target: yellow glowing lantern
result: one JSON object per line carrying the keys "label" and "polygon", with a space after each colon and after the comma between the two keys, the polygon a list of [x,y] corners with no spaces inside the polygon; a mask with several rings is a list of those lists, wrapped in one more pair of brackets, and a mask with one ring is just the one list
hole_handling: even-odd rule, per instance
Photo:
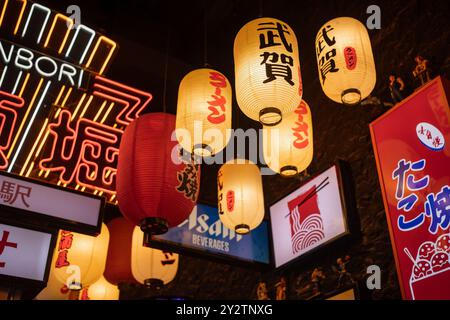
{"label": "yellow glowing lantern", "polygon": [[347,105],[354,105],[369,96],[374,88],[376,81],[376,73],[374,60],[369,36],[366,28],[362,23],[355,19],[347,17],[341,17],[332,20],[323,25],[316,37],[316,54],[318,66],[319,77],[324,93],[333,101]]}
{"label": "yellow glowing lantern", "polygon": [[238,159],[229,161],[222,166],[218,173],[218,206],[220,219],[224,226],[235,231],[239,234],[246,234],[260,225],[264,217],[265,211],[263,192],[262,180],[259,168],[249,160]]}
{"label": "yellow glowing lantern", "polygon": [[70,292],[66,285],[61,283],[54,275],[53,268],[53,263],[52,265],[46,287],[36,296],[35,300],[69,300]]}
{"label": "yellow glowing lantern", "polygon": [[313,137],[312,118],[310,109],[306,102],[303,100],[292,114],[284,118],[281,123],[273,127],[265,127],[263,133],[263,143],[264,157],[267,165],[274,171],[286,177],[293,176],[305,170],[311,163],[313,156]]}
{"label": "yellow glowing lantern", "polygon": [[119,300],[120,292],[117,286],[110,283],[102,276],[97,282],[96,282],[83,290],[80,294],[80,300]]}
{"label": "yellow glowing lantern", "polygon": [[144,240],[144,234],[138,226],[134,230],[132,238],[131,259],[131,268],[133,277],[140,283],[150,287],[160,287],[172,281],[175,277],[177,273],[179,258],[178,254],[163,251],[143,246]]}
{"label": "yellow glowing lantern", "polygon": [[227,129],[231,129],[232,119],[232,90],[229,82],[223,74],[217,71],[211,69],[203,68],[191,72],[186,75],[180,83],[178,97],[176,121],[176,137],[180,144],[186,151],[202,156],[211,156],[223,150],[231,137]]}
{"label": "yellow glowing lantern", "polygon": [[60,231],[54,253],[52,270],[55,276],[62,284],[66,284],[69,289],[74,290],[79,290],[84,287],[94,284],[104,273],[107,255],[109,240],[109,232],[105,224],[102,224],[101,233],[96,237],[89,236],[67,231]]}
{"label": "yellow glowing lantern", "polygon": [[284,115],[291,113],[301,103],[302,93],[302,84],[297,40],[294,32],[285,22],[272,18],[259,18],[248,23],[238,32],[234,44],[236,98],[239,106],[246,116],[267,126],[279,123]]}

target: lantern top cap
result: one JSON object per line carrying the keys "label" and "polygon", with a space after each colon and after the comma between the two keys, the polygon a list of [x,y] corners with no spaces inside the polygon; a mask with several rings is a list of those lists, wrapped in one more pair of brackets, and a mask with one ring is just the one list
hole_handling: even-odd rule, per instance
{"label": "lantern top cap", "polygon": [[321,28],[319,29],[321,30],[331,23],[340,24],[348,24],[350,23],[354,25],[359,25],[363,27],[363,28],[367,28],[366,27],[362,22],[355,18],[351,17],[338,17],[333,19],[332,19],[323,24]]}
{"label": "lantern top cap", "polygon": [[232,159],[226,162],[224,165],[256,165],[255,163],[250,160],[242,158],[234,158],[236,159]]}

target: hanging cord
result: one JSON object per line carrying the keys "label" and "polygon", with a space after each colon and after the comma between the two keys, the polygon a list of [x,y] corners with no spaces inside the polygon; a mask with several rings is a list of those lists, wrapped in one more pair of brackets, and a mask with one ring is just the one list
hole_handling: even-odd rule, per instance
{"label": "hanging cord", "polygon": [[169,54],[171,35],[170,23],[169,26],[167,30],[167,34],[166,53],[165,59],[164,78],[163,98],[163,112],[166,113],[167,109],[166,101],[167,93],[167,84],[168,74]]}
{"label": "hanging cord", "polygon": [[207,9],[206,0],[204,0],[203,3],[204,9],[203,14],[204,22],[203,20],[204,26],[204,66],[205,68],[209,67],[208,60],[208,43],[207,39],[208,35],[207,13]]}

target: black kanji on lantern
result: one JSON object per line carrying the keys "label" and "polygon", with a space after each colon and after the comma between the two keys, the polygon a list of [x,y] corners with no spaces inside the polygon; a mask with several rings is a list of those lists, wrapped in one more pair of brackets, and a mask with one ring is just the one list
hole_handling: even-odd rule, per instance
{"label": "black kanji on lantern", "polygon": [[[277,23],[273,22],[266,22],[262,23],[259,23],[258,26],[261,26],[256,30],[265,32],[259,34],[260,44],[260,50],[269,47],[283,45],[289,53],[293,52],[292,44],[288,43],[285,35],[287,34],[290,35],[290,33],[287,26],[278,22]],[[279,38],[282,42],[277,42],[275,38]]]}
{"label": "black kanji on lantern", "polygon": [[292,72],[291,68],[294,63],[293,58],[287,55],[283,54],[280,55],[277,53],[264,52],[264,53],[260,55],[263,59],[261,65],[265,64],[266,68],[266,73],[267,79],[262,82],[264,83],[268,83],[272,81],[276,80],[276,77],[282,77],[292,86],[295,84],[292,80]]}
{"label": "black kanji on lantern", "polygon": [[[317,45],[316,49],[317,53],[317,57],[319,58],[319,65],[322,81],[324,83],[326,79],[326,75],[331,72],[337,72],[340,70],[336,66],[335,60],[333,59],[336,55],[336,48],[330,48],[336,44],[336,40],[334,36],[331,38],[329,34],[330,30],[331,31],[335,29],[328,25],[324,28],[323,28],[317,39]],[[324,54],[322,54],[326,47],[330,49]]]}
{"label": "black kanji on lantern", "polygon": [[198,189],[197,180],[198,165],[188,164],[182,172],[178,172],[178,179],[180,184],[177,188],[178,191],[184,193],[185,197],[192,199],[195,203],[197,197],[197,193]]}

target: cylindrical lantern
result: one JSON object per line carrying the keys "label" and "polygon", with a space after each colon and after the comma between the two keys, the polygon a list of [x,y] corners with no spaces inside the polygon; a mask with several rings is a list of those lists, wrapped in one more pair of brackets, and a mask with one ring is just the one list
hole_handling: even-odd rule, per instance
{"label": "cylindrical lantern", "polygon": [[35,300],[68,300],[69,298],[70,291],[65,284],[61,283],[54,275],[54,263],[53,263],[50,270],[49,276],[46,287],[36,296]]}
{"label": "cylindrical lantern", "polygon": [[163,113],[151,113],[140,117],[128,126],[122,137],[118,162],[117,177],[117,196],[119,207],[123,215],[140,227],[148,235],[165,233],[169,227],[177,226],[188,217],[196,203],[198,196],[200,180],[200,166],[180,158],[180,147],[173,134],[175,130],[175,116]]}
{"label": "cylindrical lantern", "polygon": [[274,171],[286,177],[290,177],[305,170],[311,163],[313,156],[313,133],[311,112],[309,107],[304,99],[292,114],[284,118],[281,123],[273,127],[264,127],[263,145],[264,155],[267,165]]}
{"label": "cylindrical lantern", "polygon": [[235,81],[237,102],[244,114],[250,118],[259,121],[265,126],[275,125],[281,121],[283,116],[289,114],[300,104],[302,96],[302,84],[297,40],[294,32],[285,22],[272,18],[259,18],[248,23],[237,33],[234,43]]}
{"label": "cylindrical lantern", "polygon": [[131,261],[131,267],[134,278],[140,283],[150,287],[158,288],[170,282],[175,278],[178,268],[179,257],[178,254],[163,251],[147,247],[143,245],[144,241],[144,234],[137,226],[133,233]]}
{"label": "cylindrical lantern", "polygon": [[347,105],[353,105],[357,104],[371,93],[376,83],[376,73],[374,60],[369,36],[366,27],[356,19],[347,17],[341,17],[332,20],[323,25],[316,37],[316,54],[318,66],[319,77],[324,93],[333,101]]}
{"label": "cylindrical lantern", "polygon": [[218,206],[220,219],[225,227],[235,231],[239,234],[245,234],[258,227],[264,218],[265,210],[263,193],[262,180],[259,168],[249,160],[238,159],[229,161],[223,165],[218,172]]}
{"label": "cylindrical lantern", "polygon": [[73,290],[77,290],[95,283],[104,273],[109,241],[109,232],[106,225],[102,224],[101,233],[96,237],[89,236],[67,231],[60,231],[55,249],[52,268],[55,276],[62,284],[66,284],[69,289]]}
{"label": "cylindrical lantern", "polygon": [[144,233],[137,227],[128,220],[123,217],[119,217],[112,220],[107,224],[110,231],[111,237],[108,253],[108,257],[104,276],[106,280],[114,284],[129,283],[140,283],[148,286],[159,287],[172,281],[177,272],[178,266],[178,255],[168,252],[164,252],[144,246]]}
{"label": "cylindrical lantern", "polygon": [[210,69],[204,68],[195,70],[187,74],[181,82],[179,87],[176,120],[177,138],[181,146],[190,153],[205,157],[214,155],[224,149],[230,139],[231,135],[227,129],[231,129],[232,121],[232,90],[229,82],[223,74],[217,71]]}
{"label": "cylindrical lantern", "polygon": [[80,300],[119,300],[120,292],[117,286],[110,283],[102,276],[98,281],[88,287],[84,289],[80,292]]}

